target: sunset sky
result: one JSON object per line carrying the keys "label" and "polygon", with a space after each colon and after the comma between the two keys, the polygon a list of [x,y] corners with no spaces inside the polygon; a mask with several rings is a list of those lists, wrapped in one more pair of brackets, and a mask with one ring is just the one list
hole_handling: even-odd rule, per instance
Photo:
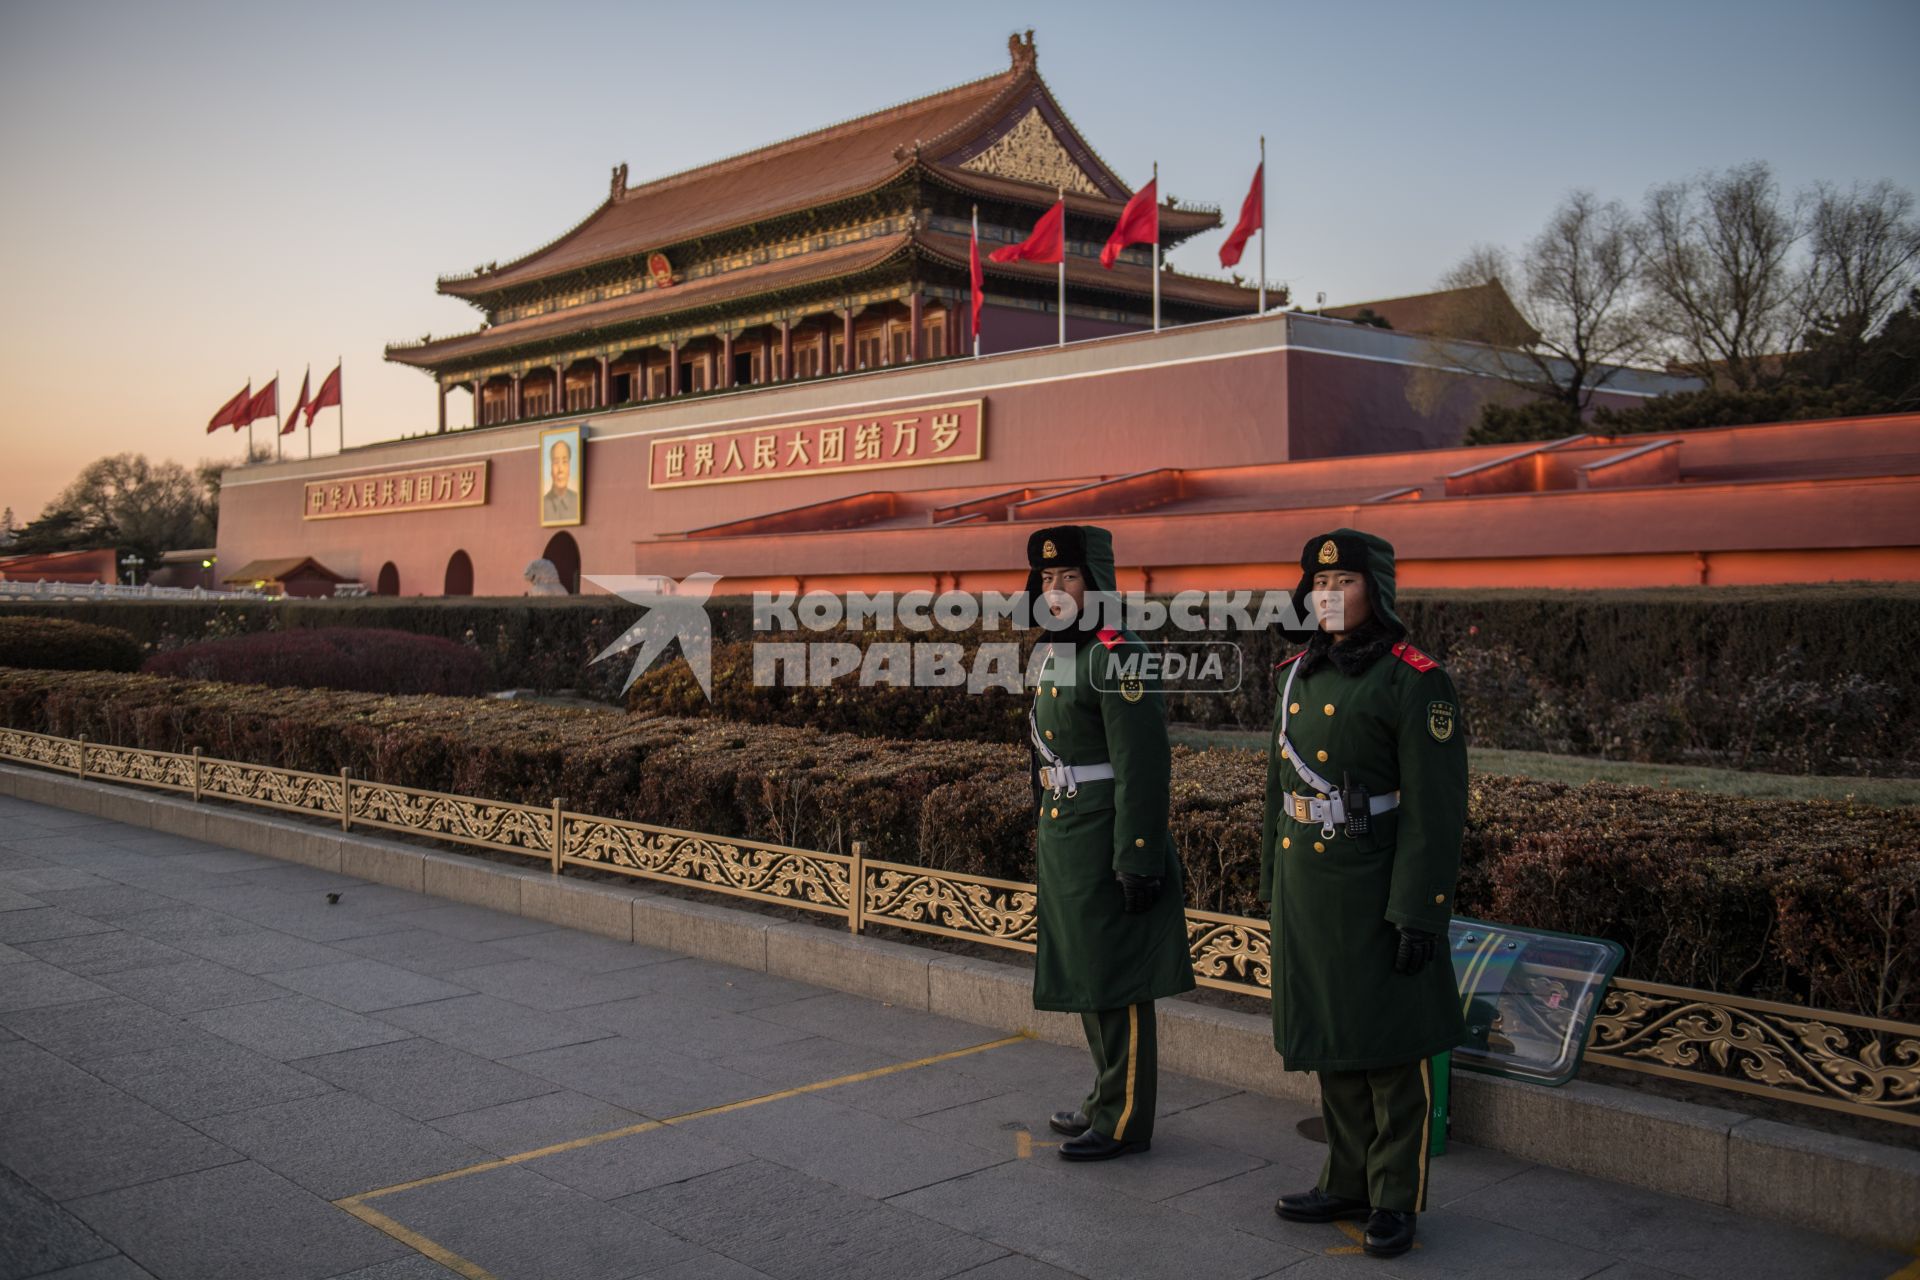
{"label": "sunset sky", "polygon": [[[1885,178],[1920,192],[1919,5],[1912,3],[1372,3],[898,5],[357,3],[298,5],[10,0],[0,10],[0,259],[8,302],[0,326],[0,502],[24,524],[93,457],[128,450],[187,463],[242,453],[235,433],[204,434],[206,418],[249,378],[259,388],[278,371],[287,408],[309,362],[316,381],[343,355],[348,445],[432,430],[431,380],[381,360],[385,343],[473,329],[479,313],[433,292],[435,277],[522,255],[564,232],[604,199],[611,165],[628,162],[633,185],[1003,69],[1008,31],[1034,27],[1041,71],[1079,128],[1127,182],[1142,184],[1158,159],[1164,193],[1233,210],[1245,191],[1262,131],[1269,137],[1269,272],[1309,305],[1321,290],[1332,304],[1425,290],[1476,241],[1519,247],[1572,187],[1637,204],[1649,185],[1756,158],[1770,161],[1785,186]],[[1183,270],[1216,271],[1217,230],[1174,255]],[[331,410],[316,430],[315,453],[336,447]],[[452,397],[456,424],[468,422],[468,398]]]}

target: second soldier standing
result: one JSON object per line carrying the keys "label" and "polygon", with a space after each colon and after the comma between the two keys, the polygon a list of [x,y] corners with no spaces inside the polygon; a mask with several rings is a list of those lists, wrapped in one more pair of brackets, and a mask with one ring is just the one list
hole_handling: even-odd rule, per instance
{"label": "second soldier standing", "polygon": [[1028,541],[1028,601],[1073,621],[1040,642],[1050,648],[1029,716],[1037,810],[1037,947],[1033,1003],[1039,1009],[1080,1012],[1094,1062],[1095,1084],[1078,1108],[1054,1113],[1049,1125],[1070,1138],[1059,1147],[1064,1160],[1101,1160],[1149,1148],[1154,1125],[1157,1088],[1155,1000],[1194,989],[1180,868],[1169,830],[1171,752],[1158,682],[1127,672],[1127,660],[1147,653],[1139,639],[1087,616],[1088,592],[1117,592],[1111,534],[1095,526],[1061,526],[1039,530]]}

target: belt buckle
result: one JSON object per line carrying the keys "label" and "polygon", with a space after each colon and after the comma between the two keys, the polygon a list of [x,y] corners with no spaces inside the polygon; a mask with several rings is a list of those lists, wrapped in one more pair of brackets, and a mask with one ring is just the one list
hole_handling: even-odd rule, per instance
{"label": "belt buckle", "polygon": [[1295,820],[1304,823],[1310,821],[1310,803],[1307,799],[1296,794],[1290,794],[1289,798],[1293,816]]}

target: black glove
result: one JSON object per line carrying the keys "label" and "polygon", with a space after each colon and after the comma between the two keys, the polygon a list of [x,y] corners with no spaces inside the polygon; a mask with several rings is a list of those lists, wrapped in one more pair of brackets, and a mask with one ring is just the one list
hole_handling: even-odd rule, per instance
{"label": "black glove", "polygon": [[1399,925],[1398,930],[1398,944],[1394,966],[1395,972],[1404,975],[1412,975],[1424,968],[1434,957],[1436,950],[1436,934]]}
{"label": "black glove", "polygon": [[1127,914],[1139,914],[1148,911],[1161,895],[1165,882],[1164,876],[1142,876],[1122,871],[1115,874],[1123,892],[1125,901],[1124,909]]}

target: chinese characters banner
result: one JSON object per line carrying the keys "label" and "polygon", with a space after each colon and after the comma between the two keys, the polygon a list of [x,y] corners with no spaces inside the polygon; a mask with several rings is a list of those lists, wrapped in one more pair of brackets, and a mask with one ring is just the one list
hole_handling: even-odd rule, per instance
{"label": "chinese characters banner", "polygon": [[904,408],[847,417],[661,439],[651,443],[649,483],[652,489],[977,460],[984,456],[984,400],[978,400]]}
{"label": "chinese characters banner", "polygon": [[486,500],[488,459],[451,466],[414,469],[333,481],[307,482],[304,487],[303,516],[308,519],[381,514],[485,504]]}

